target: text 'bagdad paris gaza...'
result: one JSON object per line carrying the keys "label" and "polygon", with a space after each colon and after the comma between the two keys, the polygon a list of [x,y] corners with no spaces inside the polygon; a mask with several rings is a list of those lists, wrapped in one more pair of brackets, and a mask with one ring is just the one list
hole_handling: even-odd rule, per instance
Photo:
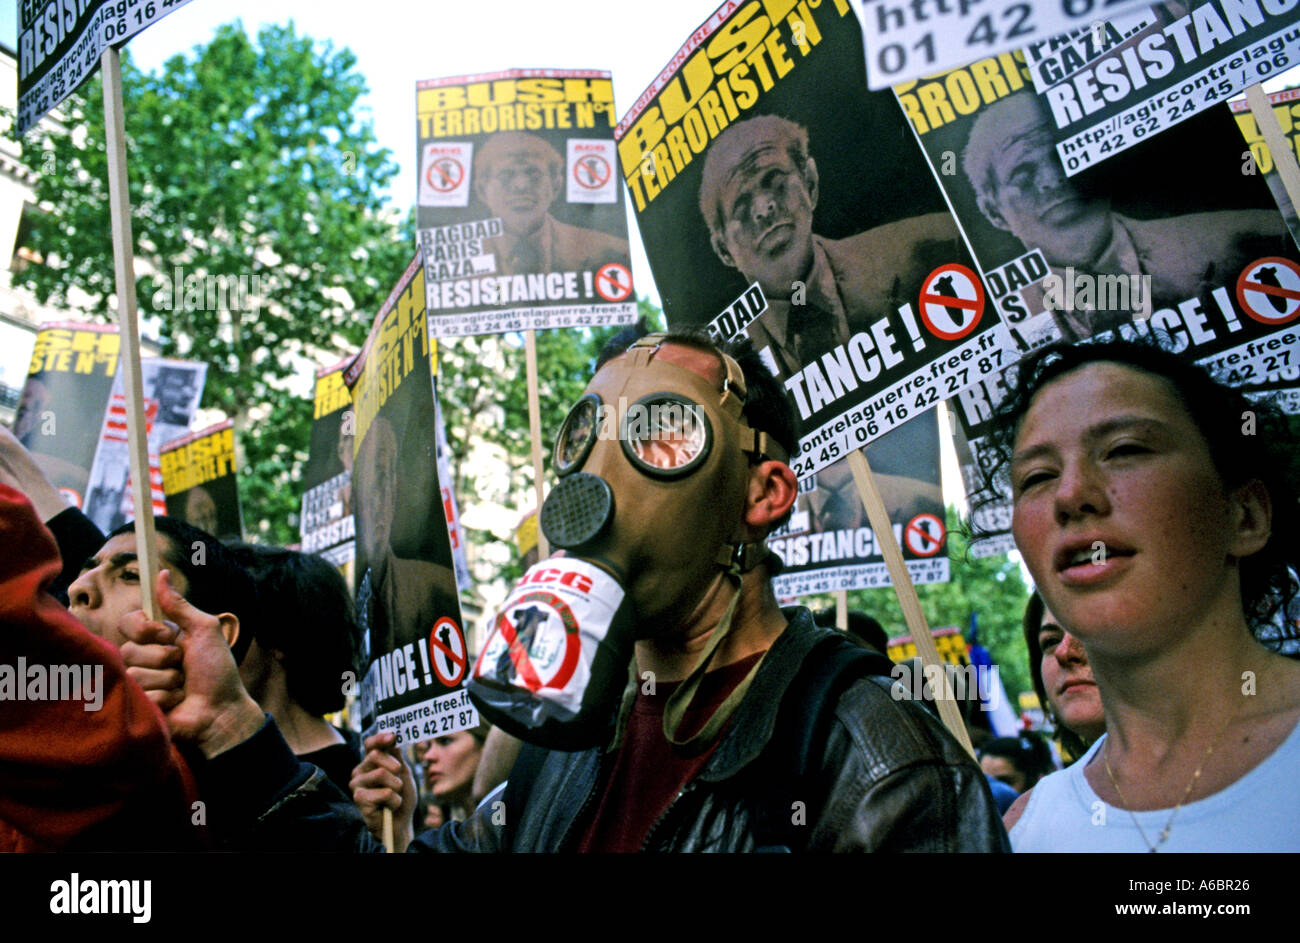
{"label": "text 'bagdad paris gaza...'", "polygon": [[846,0],[753,0],[747,4],[726,3],[710,19],[725,19],[721,26],[709,34],[709,23],[690,38],[683,52],[691,50],[679,74],[666,79],[679,65],[676,57],[615,128],[622,172],[640,212],[733,121],[750,108],[822,40],[812,9],[818,9],[817,17],[853,15]]}
{"label": "text 'bagdad paris gaza...'", "polygon": [[527,275],[496,275],[495,255],[483,251],[484,241],[503,234],[502,220],[495,218],[424,229],[418,234],[426,263],[425,270],[433,280],[429,281],[426,299],[430,311],[491,305],[591,298],[593,293],[591,272],[583,273],[581,285],[578,272],[531,273]]}

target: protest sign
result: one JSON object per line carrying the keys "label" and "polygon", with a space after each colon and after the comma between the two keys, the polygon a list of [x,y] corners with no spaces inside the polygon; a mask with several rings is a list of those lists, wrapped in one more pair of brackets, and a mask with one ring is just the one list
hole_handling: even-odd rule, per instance
{"label": "protest sign", "polygon": [[[1263,175],[1294,238],[1300,241],[1300,222],[1293,201],[1286,191],[1263,133],[1246,100],[1240,99],[1230,103],[1240,131],[1249,147],[1250,158],[1258,172]],[[1300,154],[1300,89],[1289,89],[1268,95],[1275,117],[1293,153]]]}
{"label": "protest sign", "polygon": [[[1092,63],[1130,37],[1144,35],[1154,27],[1161,24],[1162,9],[1144,8],[1122,13],[1104,20],[1098,18],[1086,26],[1075,28],[1064,34],[1028,43],[1024,46],[1023,53],[1030,71],[1034,88],[1041,93],[1064,76],[1070,75]],[[991,50],[981,55],[981,59],[991,54]],[[1165,21],[1173,18],[1165,14]]]}
{"label": "protest sign", "polygon": [[[988,452],[983,449],[983,438],[987,431],[985,422],[976,423],[969,431],[961,420],[954,423],[953,436],[956,455],[968,502],[970,521],[973,537],[968,548],[970,556],[977,559],[1007,553],[1016,548],[1012,530],[1012,505],[1009,494],[997,500],[986,500],[985,487],[985,474],[992,459]],[[954,401],[949,401],[949,415],[955,417]]]}
{"label": "protest sign", "polygon": [[36,336],[27,377],[20,396],[12,428],[13,433],[34,458],[44,474],[73,506],[83,508],[87,486],[119,361],[120,339],[116,327],[68,322],[43,323]]}
{"label": "protest sign", "polygon": [[299,523],[302,552],[318,554],[341,568],[353,560],[355,531],[352,495],[352,476],[355,424],[351,397],[343,379],[343,371],[352,358],[316,372],[313,417],[308,460],[302,472],[303,491]]}
{"label": "protest sign", "polygon": [[190,0],[18,0],[18,130],[21,134],[74,91],[93,74],[106,47],[120,44]]}
{"label": "protest sign", "polygon": [[1008,54],[895,90],[975,252],[990,296],[1000,307],[1020,353],[1038,344],[1052,322],[1064,341],[1077,341],[1114,328],[1168,332],[1176,348],[1204,361],[1223,356],[1262,372],[1269,352],[1250,345],[1300,317],[1300,301],[1290,297],[1296,249],[1261,177],[1242,173],[1242,147],[1226,109],[1201,114],[1086,173],[1068,179],[1051,144],[1051,117],[1030,87],[1022,58]]}
{"label": "protest sign", "polygon": [[1056,148],[1067,175],[1081,172],[1241,92],[1245,88],[1300,64],[1300,7],[1295,0],[1195,0],[1191,3],[1166,3],[1156,7],[1162,23],[1131,36],[1092,63],[1058,79],[1043,91],[1043,100],[1054,120]]}
{"label": "protest sign", "polygon": [[1280,379],[1246,387],[1244,392],[1253,398],[1266,398],[1288,415],[1300,415],[1300,380],[1292,370],[1288,379]]}
{"label": "protest sign", "polygon": [[620,160],[669,325],[705,325],[722,340],[744,331],[789,392],[803,419],[805,434],[791,464],[800,479],[816,473],[1001,365],[1000,324],[973,269],[973,261],[892,95],[864,89],[861,33],[847,4],[791,5],[775,20],[761,4],[724,5],[697,29],[616,128]]}
{"label": "protest sign", "polygon": [[354,424],[352,493],[356,518],[356,602],[369,667],[361,687],[361,725],[369,733],[393,730],[400,743],[428,739],[477,725],[477,712],[462,687],[468,656],[438,473],[434,391],[430,365],[431,347],[426,309],[423,259],[418,251],[376,316],[364,348],[342,375],[352,395]]}
{"label": "protest sign", "polygon": [[425,277],[431,329],[436,337],[574,326],[632,324],[636,315],[622,190],[613,176],[614,148],[611,132],[615,117],[611,76],[602,70],[516,70],[421,81],[416,91],[419,173],[417,221],[426,268]]}
{"label": "protest sign", "polygon": [[[158,456],[162,445],[186,434],[201,399],[207,364],[159,358],[145,358],[140,363],[145,413],[153,514],[165,514],[165,498]],[[115,377],[90,475],[84,513],[106,534],[135,516],[128,442],[128,410],[122,370]]]}
{"label": "protest sign", "polygon": [[[790,522],[768,538],[768,545],[785,563],[782,572],[772,583],[779,598],[890,585],[889,575],[846,460],[826,467],[802,483]],[[930,411],[908,421],[865,448],[913,583],[946,582],[950,576],[940,472],[939,431],[936,411]]]}
{"label": "protest sign", "polygon": [[228,420],[162,445],[159,459],[168,515],[185,521],[224,542],[243,540],[242,514],[239,496],[233,423]]}
{"label": "protest sign", "polygon": [[1095,35],[1104,43],[1106,20],[1147,5],[1147,0],[927,0],[857,0],[867,52],[867,76],[869,88],[878,90],[1003,52],[1071,32]]}

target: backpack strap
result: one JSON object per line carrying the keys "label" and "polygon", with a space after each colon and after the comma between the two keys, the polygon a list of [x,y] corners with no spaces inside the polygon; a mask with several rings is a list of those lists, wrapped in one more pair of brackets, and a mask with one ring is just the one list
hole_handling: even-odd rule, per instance
{"label": "backpack strap", "polygon": [[767,750],[757,783],[751,783],[756,852],[786,852],[803,850],[810,834],[809,803],[816,800],[815,775],[830,735],[835,708],[843,692],[859,679],[875,675],[890,676],[895,664],[882,654],[861,647],[839,636],[816,644],[782,698],[773,739]]}

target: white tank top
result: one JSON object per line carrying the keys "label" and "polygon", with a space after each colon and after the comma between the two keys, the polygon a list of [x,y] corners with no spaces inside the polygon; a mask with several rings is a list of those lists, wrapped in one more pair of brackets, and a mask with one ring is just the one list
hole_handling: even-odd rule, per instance
{"label": "white tank top", "polygon": [[[1296,724],[1285,741],[1266,759],[1230,786],[1204,799],[1183,805],[1174,820],[1169,837],[1157,850],[1164,852],[1300,852],[1300,723]],[[1024,812],[1009,834],[1015,852],[1149,852],[1149,848],[1134,824],[1134,815],[1148,839],[1154,844],[1169,821],[1173,809],[1129,812],[1103,802],[1089,786],[1083,771],[1106,740],[1104,735],[1081,759],[1068,768],[1045,777],[1034,786]]]}

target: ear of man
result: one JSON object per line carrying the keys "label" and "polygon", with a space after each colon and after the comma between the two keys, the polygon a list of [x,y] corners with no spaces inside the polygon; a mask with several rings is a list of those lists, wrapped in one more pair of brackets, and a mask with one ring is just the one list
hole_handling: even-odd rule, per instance
{"label": "ear of man", "polygon": [[1233,538],[1230,553],[1237,558],[1249,557],[1264,548],[1272,534],[1272,500],[1267,488],[1259,479],[1253,479],[1235,490],[1230,496],[1233,512]]}
{"label": "ear of man", "polygon": [[981,194],[976,198],[979,209],[992,225],[999,229],[1010,232],[1011,228],[1001,213],[995,198],[989,194]]}
{"label": "ear of man", "polygon": [[158,574],[156,585],[158,602],[163,614],[182,630],[176,642],[182,649],[185,680],[184,698],[166,714],[173,738],[194,741],[209,759],[242,742],[260,729],[264,719],[261,710],[244,689],[227,640],[229,630],[237,637],[238,620],[223,625],[223,619],[200,611],[174,590],[168,569]]}
{"label": "ear of man", "polygon": [[712,232],[710,241],[714,252],[722,263],[728,267],[738,270],[738,266],[726,245],[725,232],[720,230]]}
{"label": "ear of man", "polygon": [[219,628],[229,647],[233,650],[239,638],[240,628],[238,617],[228,611],[215,616],[218,622]]}
{"label": "ear of man", "polygon": [[797,496],[798,487],[796,476],[787,464],[774,460],[766,460],[752,467],[750,472],[743,520],[747,528],[752,530],[754,539],[764,536],[789,512]]}
{"label": "ear of man", "polygon": [[803,181],[810,199],[812,209],[816,209],[819,197],[819,177],[814,157],[809,156],[806,161],[803,172]]}

